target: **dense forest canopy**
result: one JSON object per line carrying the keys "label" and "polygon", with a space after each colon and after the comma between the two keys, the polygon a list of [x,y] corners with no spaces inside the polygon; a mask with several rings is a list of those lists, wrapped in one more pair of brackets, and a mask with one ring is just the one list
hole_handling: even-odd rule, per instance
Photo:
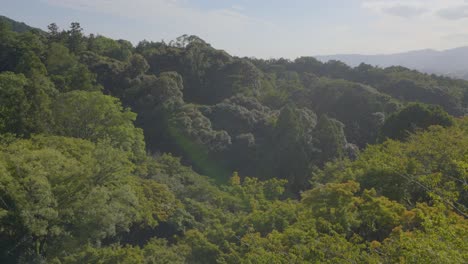
{"label": "dense forest canopy", "polygon": [[184,35],[169,43],[142,41],[135,46],[124,40],[115,40],[99,35],[84,35],[79,23],[72,23],[69,29],[62,30],[52,23],[45,32],[1,18],[0,26],[0,263],[466,263],[468,259],[468,81],[426,74],[400,67],[379,68],[363,64],[353,68],[338,61],[323,63],[311,57],[265,60],[232,56],[196,36]]}

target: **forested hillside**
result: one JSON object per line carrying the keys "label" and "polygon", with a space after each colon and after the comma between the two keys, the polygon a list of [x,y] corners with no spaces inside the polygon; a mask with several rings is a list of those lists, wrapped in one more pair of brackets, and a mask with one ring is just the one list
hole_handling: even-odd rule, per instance
{"label": "forested hillside", "polygon": [[468,259],[468,123],[468,81],[424,74],[401,67],[379,68],[363,64],[353,69],[338,61],[323,63],[311,57],[267,60],[234,57],[197,37],[185,35],[169,43],[142,41],[135,46],[124,40],[115,40],[97,35],[84,35],[79,23],[72,23],[69,29],[62,30],[52,23],[47,33],[33,29],[14,31],[9,22],[0,22],[0,263],[466,263]]}

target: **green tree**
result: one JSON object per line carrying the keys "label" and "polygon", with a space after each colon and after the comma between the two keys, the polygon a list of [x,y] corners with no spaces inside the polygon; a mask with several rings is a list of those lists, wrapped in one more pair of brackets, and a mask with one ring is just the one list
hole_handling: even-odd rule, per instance
{"label": "green tree", "polygon": [[0,129],[3,133],[8,132],[17,134],[21,134],[25,132],[28,121],[27,113],[31,107],[26,97],[25,87],[27,84],[27,80],[23,74],[17,75],[10,72],[4,72],[0,74]]}
{"label": "green tree", "polygon": [[344,125],[340,122],[325,115],[324,115],[319,118],[314,133],[315,138],[316,136],[317,147],[320,149],[319,160],[322,164],[325,162],[335,159],[344,157],[345,151],[346,138],[343,131]]}
{"label": "green tree", "polygon": [[80,63],[75,55],[71,54],[65,46],[59,43],[51,43],[47,52],[46,63],[47,70],[50,75],[51,80],[54,82],[58,90],[65,92],[73,90],[85,90],[90,91],[99,89],[95,84],[95,76],[88,70],[86,66]]}
{"label": "green tree", "polygon": [[289,191],[296,193],[307,188],[313,160],[316,150],[313,144],[313,130],[316,124],[316,114],[307,109],[299,109],[289,105],[282,109],[278,117],[274,133],[264,149],[266,158],[262,160],[264,168],[267,170],[262,173],[268,177],[279,177],[288,180]]}
{"label": "green tree", "polygon": [[112,145],[130,153],[133,160],[140,160],[144,158],[145,154],[145,147],[142,130],[132,125],[136,118],[136,114],[123,107],[118,99],[98,92],[73,91],[59,95],[53,104],[52,110],[54,125],[52,132],[61,135],[91,140],[95,142],[102,140],[109,140]]}
{"label": "green tree", "polygon": [[445,127],[453,125],[452,117],[439,106],[431,105],[426,105],[419,103],[415,103],[409,105],[398,112],[388,117],[380,131],[382,139],[388,138],[401,140],[405,139],[412,133],[420,129],[422,130],[427,128],[432,125],[440,125]]}
{"label": "green tree", "polygon": [[72,22],[70,26],[70,28],[67,32],[68,36],[67,43],[69,48],[71,52],[77,54],[84,50],[85,46],[84,37],[82,32],[83,30],[78,22]]}

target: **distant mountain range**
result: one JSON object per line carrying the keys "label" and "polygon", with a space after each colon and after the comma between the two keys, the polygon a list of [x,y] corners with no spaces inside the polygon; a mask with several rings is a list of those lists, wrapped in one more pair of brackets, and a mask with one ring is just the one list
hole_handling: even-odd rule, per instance
{"label": "distant mountain range", "polygon": [[319,61],[339,60],[351,66],[357,66],[362,63],[383,67],[396,66],[398,65],[423,72],[433,74],[443,75],[451,77],[464,79],[468,80],[468,46],[440,51],[428,49],[392,54],[382,55],[370,55],[348,54],[343,54],[320,56],[315,56]]}

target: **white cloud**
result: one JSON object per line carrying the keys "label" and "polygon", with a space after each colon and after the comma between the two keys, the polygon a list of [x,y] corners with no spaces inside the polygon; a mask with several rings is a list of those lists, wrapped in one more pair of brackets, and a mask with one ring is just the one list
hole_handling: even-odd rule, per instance
{"label": "white cloud", "polygon": [[466,26],[466,20],[460,19],[468,16],[468,8],[466,8],[468,1],[462,0],[362,0],[362,7],[376,17],[372,27],[375,33],[374,40],[387,49],[397,51],[412,49],[431,48],[443,49],[458,46],[463,46],[468,44],[464,38],[451,38],[446,36],[463,36],[468,34],[468,29]]}
{"label": "white cloud", "polygon": [[183,34],[197,35],[205,39],[215,46],[224,48],[229,52],[246,55],[241,48],[247,43],[242,43],[234,44],[235,37],[239,41],[244,41],[250,38],[255,38],[276,30],[276,28],[272,23],[245,15],[242,6],[236,6],[214,9],[202,9],[189,4],[188,0],[41,0],[51,5],[74,9],[89,12],[110,14],[135,20],[143,28],[145,25],[140,22],[145,22],[146,26],[150,26],[154,28],[153,35],[146,35],[145,38],[152,38],[158,40],[162,39],[171,40]]}
{"label": "white cloud", "polygon": [[382,11],[385,13],[405,18],[409,18],[413,17],[418,16],[427,12],[427,9],[418,7],[403,5],[397,5],[395,6],[382,8]]}
{"label": "white cloud", "polygon": [[362,0],[362,6],[367,9],[383,14],[391,15],[408,17],[415,16],[422,14],[428,14],[432,16],[440,12],[452,11],[460,9],[460,8],[465,9],[468,2],[468,0]]}
{"label": "white cloud", "polygon": [[[334,14],[330,13],[330,17],[325,19],[311,12],[309,17],[291,14],[278,17],[263,16],[272,20],[268,21],[258,18],[263,14],[249,15],[256,12],[248,9],[248,4],[241,6],[232,5],[233,1],[225,1],[225,8],[200,8],[194,5],[192,0],[40,0],[52,5],[94,13],[98,16],[104,14],[123,17],[135,22],[132,26],[137,33],[133,34],[132,40],[136,41],[145,38],[155,40],[171,40],[182,34],[192,34],[197,35],[211,43],[214,47],[224,49],[233,54],[241,56],[274,57],[283,56],[293,58],[297,56],[328,53],[385,53],[416,49],[429,48],[444,49],[468,44],[463,37],[447,37],[451,36],[464,36],[468,34],[467,20],[463,18],[466,13],[452,11],[468,5],[468,0],[360,0],[361,9],[355,22],[349,15],[349,23],[341,21],[338,17],[335,24]],[[128,30],[117,35],[110,22],[102,33],[115,37],[129,38]],[[87,28],[93,28],[92,24],[88,23]],[[285,1],[284,6],[293,5]],[[294,11],[300,13],[299,9]]]}
{"label": "white cloud", "polygon": [[449,41],[454,41],[458,42],[459,41],[468,43],[468,33],[463,33],[459,34],[450,34],[443,36],[443,38]]}
{"label": "white cloud", "polygon": [[229,26],[238,29],[252,23],[257,23],[262,22],[241,14],[239,8],[231,8],[211,10],[204,10],[189,6],[186,1],[176,0],[83,0],[45,0],[48,4],[87,11],[109,13],[115,15],[131,18],[145,19],[150,22],[167,19],[167,23],[189,23],[185,25],[196,27],[206,27],[226,30],[225,26]]}
{"label": "white cloud", "polygon": [[463,6],[459,6],[447,8],[442,9],[437,12],[437,15],[443,18],[451,20],[456,20],[461,19],[468,18],[468,5],[461,5]]}

